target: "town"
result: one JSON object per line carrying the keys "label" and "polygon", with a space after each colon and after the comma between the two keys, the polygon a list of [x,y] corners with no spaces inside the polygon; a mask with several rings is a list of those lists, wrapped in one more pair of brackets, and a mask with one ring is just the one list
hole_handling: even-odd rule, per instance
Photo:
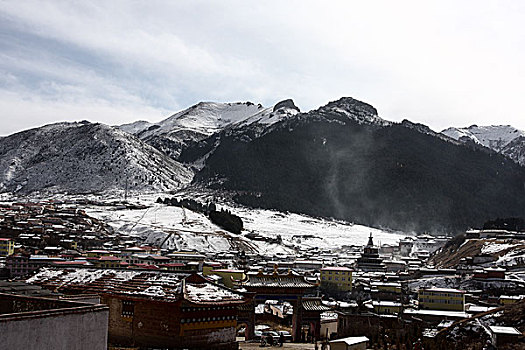
{"label": "town", "polygon": [[[104,349],[247,349],[259,347],[297,344],[304,349],[524,349],[525,305],[525,232],[499,229],[473,229],[455,237],[430,235],[426,233],[406,235],[395,244],[379,244],[371,232],[365,245],[338,245],[299,250],[294,254],[232,250],[215,252],[166,248],[166,239],[158,244],[147,243],[140,237],[119,232],[102,220],[88,214],[85,208],[103,206],[107,203],[77,199],[33,202],[5,202],[0,207],[0,327],[3,335],[9,329],[8,348],[13,349],[27,343],[25,333],[16,331],[31,328],[34,341],[46,342],[46,348]],[[142,210],[145,205],[114,201],[113,210]],[[63,339],[45,337],[51,323],[63,327]],[[252,232],[244,232],[245,240],[269,240]],[[161,207],[168,205],[168,201],[158,200],[154,205]],[[281,238],[275,236],[271,241],[278,244]],[[75,345],[82,338],[84,346]]]}

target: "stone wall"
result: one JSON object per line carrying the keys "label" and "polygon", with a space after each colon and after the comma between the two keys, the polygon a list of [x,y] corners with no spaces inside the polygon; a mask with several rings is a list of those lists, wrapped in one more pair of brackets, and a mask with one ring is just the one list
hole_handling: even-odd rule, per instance
{"label": "stone wall", "polygon": [[[108,309],[100,305],[88,305],[61,301],[17,296],[0,295],[3,314],[0,315],[0,333],[2,337],[2,348],[8,349],[49,350],[61,349],[76,350],[107,350]],[[11,314],[7,307],[11,303]]]}

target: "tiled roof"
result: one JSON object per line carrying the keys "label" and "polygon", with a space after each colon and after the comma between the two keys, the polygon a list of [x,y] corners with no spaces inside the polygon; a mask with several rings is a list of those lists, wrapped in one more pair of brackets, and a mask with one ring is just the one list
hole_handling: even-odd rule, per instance
{"label": "tiled roof", "polygon": [[38,273],[26,281],[29,283],[40,285],[45,288],[65,293],[78,294],[114,294],[127,295],[140,298],[159,299],[159,298],[170,301],[178,300],[182,297],[181,290],[181,281],[187,274],[172,273],[155,271],[127,270],[109,269],[94,269],[78,268],[62,269],[44,268]]}
{"label": "tiled roof", "polygon": [[299,275],[291,274],[282,275],[274,274],[267,275],[259,273],[255,275],[251,274],[247,275],[247,279],[242,285],[246,287],[266,287],[289,288],[312,288],[317,285],[305,281],[304,277]]}
{"label": "tiled roof", "polygon": [[332,309],[322,304],[321,298],[303,298],[302,301],[302,305],[304,310],[307,311],[315,311],[324,312]]}
{"label": "tiled roof", "polygon": [[173,273],[165,271],[151,271],[120,269],[93,269],[79,268],[61,269],[45,268],[26,281],[29,283],[36,284],[48,289],[70,294],[112,294],[167,301],[173,301],[183,299],[196,304],[244,303],[246,300],[243,294],[209,282],[197,275],[198,282],[183,281],[190,274],[178,273]]}
{"label": "tiled roof", "polygon": [[243,294],[215,284],[209,283],[187,283],[185,285],[185,299],[193,303],[202,304],[227,303],[244,303],[245,301]]}
{"label": "tiled roof", "polygon": [[33,296],[56,296],[60,295],[46,289],[43,289],[39,286],[31,285],[24,282],[18,281],[0,281],[0,293],[15,294]]}

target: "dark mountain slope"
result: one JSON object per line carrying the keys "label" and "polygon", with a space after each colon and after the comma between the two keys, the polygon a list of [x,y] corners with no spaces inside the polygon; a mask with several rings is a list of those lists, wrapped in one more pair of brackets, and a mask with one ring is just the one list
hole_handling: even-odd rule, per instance
{"label": "dark mountain slope", "polygon": [[[211,187],[234,191],[239,202],[250,205],[306,213],[311,215],[336,217],[364,224],[409,230],[445,231],[460,230],[472,225],[481,225],[488,217],[523,216],[525,212],[525,174],[522,168],[503,156],[484,152],[455,144],[413,128],[387,122],[379,118],[373,107],[352,99],[341,99],[317,110],[277,124],[270,131],[258,138],[251,138],[249,129],[220,134],[221,141],[207,160],[205,168],[196,176],[194,181]],[[207,149],[201,144],[199,149]]]}

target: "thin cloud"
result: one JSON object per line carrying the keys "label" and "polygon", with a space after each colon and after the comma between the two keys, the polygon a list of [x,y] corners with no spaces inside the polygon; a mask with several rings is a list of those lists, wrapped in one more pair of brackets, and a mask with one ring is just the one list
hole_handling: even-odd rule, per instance
{"label": "thin cloud", "polygon": [[66,2],[6,1],[0,14],[2,32],[0,70],[0,104],[4,112],[18,117],[0,130],[3,134],[62,118],[96,119],[113,124],[143,119],[154,121],[202,100],[259,102],[270,105],[284,98],[293,98],[302,110],[308,110],[344,96],[352,96],[373,104],[384,118],[392,120],[408,119],[427,124],[437,130],[450,126],[464,126],[472,124],[511,124],[525,130],[523,93],[525,46],[522,25],[525,20],[525,10],[521,2],[450,1],[432,2],[408,1],[349,2],[271,1],[262,3],[241,1],[141,2],[118,1]]}

